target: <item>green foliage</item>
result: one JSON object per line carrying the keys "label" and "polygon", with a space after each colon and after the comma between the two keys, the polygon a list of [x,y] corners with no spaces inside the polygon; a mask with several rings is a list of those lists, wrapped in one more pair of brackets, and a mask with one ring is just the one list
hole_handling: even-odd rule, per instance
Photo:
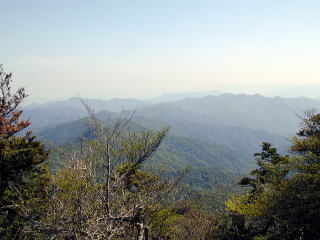
{"label": "green foliage", "polygon": [[222,169],[226,169],[227,171],[238,172],[236,173],[246,172],[248,166],[245,162],[243,155],[224,146],[221,146],[213,143],[209,143],[198,139],[186,137],[179,136],[169,135],[163,142],[158,151],[150,162],[154,165],[161,163],[171,170],[173,170],[189,166],[200,168],[209,167],[214,167]]}
{"label": "green foliage", "polygon": [[163,139],[167,134],[170,128],[166,127],[160,131],[156,133],[150,130],[142,130],[138,135],[135,133],[130,133],[120,141],[121,147],[120,151],[124,154],[126,158],[129,162],[134,163],[135,166],[139,168],[144,161],[152,155],[159,146]]}
{"label": "green foliage", "polygon": [[156,151],[169,129],[165,128],[158,131],[142,130],[138,133],[123,131],[128,119],[119,119],[112,128],[111,124],[106,126],[97,122],[92,114],[91,119],[95,127],[90,134],[93,139],[86,139],[80,144],[66,149],[58,148],[56,159],[60,158],[61,167],[56,170],[52,178],[52,191],[47,207],[46,215],[39,223],[36,237],[41,238],[74,239],[127,239],[133,239],[141,229],[145,230],[149,215],[154,215],[163,208],[161,203],[167,194],[170,183],[164,180],[159,176],[145,170],[141,167]]}
{"label": "green foliage", "polygon": [[36,168],[36,166],[42,163],[47,159],[48,153],[45,149],[44,145],[37,141],[35,141],[35,137],[31,137],[30,135],[27,135],[23,137],[12,137],[8,139],[0,139],[0,170],[1,174],[0,181],[0,193],[2,193],[12,185],[21,184],[25,179],[24,173]]}
{"label": "green foliage", "polygon": [[24,121],[20,119],[22,112],[19,108],[20,103],[27,96],[23,88],[18,89],[16,93],[11,93],[12,74],[5,74],[2,70],[2,66],[0,65],[0,140],[0,234],[3,239],[19,239],[23,237],[27,237],[31,229],[44,212],[47,198],[47,190],[49,178],[48,169],[45,162],[48,156],[48,152],[43,144],[35,140],[35,137],[29,132],[20,137],[14,136],[30,125],[30,121]]}
{"label": "green foliage", "polygon": [[262,153],[256,153],[255,156],[258,156],[257,161],[259,168],[251,172],[251,174],[255,178],[248,178],[246,177],[241,180],[239,184],[242,185],[248,185],[252,187],[252,192],[258,191],[262,191],[266,185],[271,185],[269,184],[277,183],[285,178],[290,170],[288,164],[290,160],[288,156],[282,156],[278,154],[276,148],[271,148],[271,144],[263,142],[262,145]]}
{"label": "green foliage", "polygon": [[313,112],[308,112],[304,120],[304,124],[297,137],[293,137],[291,150],[294,155],[290,157],[286,156],[280,156],[275,149],[268,143],[263,144],[262,152],[256,155],[259,168],[251,172],[252,178],[243,178],[240,182],[241,185],[250,186],[251,192],[238,196],[234,196],[228,199],[226,203],[228,210],[237,216],[242,216],[245,220],[242,225],[240,233],[245,235],[247,239],[257,237],[264,239],[318,239],[320,236],[318,232],[320,208],[320,134],[320,115]]}
{"label": "green foliage", "polygon": [[[245,156],[240,152],[234,151],[224,146],[213,143],[200,140],[196,138],[177,136],[169,134],[164,139],[155,154],[150,159],[146,165],[152,165],[153,168],[162,167],[172,170],[176,170],[188,166],[203,168],[208,167],[214,167],[239,173],[246,172],[251,168],[255,166],[254,164],[249,164]],[[79,121],[75,121],[75,122],[64,124],[48,130],[40,134],[40,139],[51,142],[54,144],[66,146],[66,144],[68,149],[76,147],[75,143],[79,145],[83,140],[82,136],[91,139],[94,137],[85,129],[83,122]],[[148,132],[147,127],[132,121],[126,126],[126,131],[128,134],[141,131]],[[54,158],[51,162],[54,169],[57,164]],[[135,146],[127,146],[131,148],[138,147],[135,142]],[[111,125],[113,123],[111,122],[105,126]],[[132,140],[135,136],[131,136]],[[124,140],[125,136],[123,136],[124,141],[128,140]]]}
{"label": "green foliage", "polygon": [[149,225],[151,230],[152,237],[156,239],[163,239],[168,238],[174,234],[177,230],[177,224],[182,218],[182,216],[178,214],[170,208],[168,207],[163,207],[163,208],[153,213],[150,217]]}

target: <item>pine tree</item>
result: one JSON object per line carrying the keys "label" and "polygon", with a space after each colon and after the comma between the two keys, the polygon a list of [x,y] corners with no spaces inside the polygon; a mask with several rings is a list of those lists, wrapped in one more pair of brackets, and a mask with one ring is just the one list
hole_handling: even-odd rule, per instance
{"label": "pine tree", "polygon": [[239,196],[234,196],[227,201],[227,207],[230,212],[234,214],[237,218],[242,217],[245,221],[242,226],[242,232],[238,233],[245,236],[244,239],[248,239],[259,236],[263,239],[320,239],[320,232],[318,228],[320,225],[319,215],[320,217],[320,114],[316,114],[312,111],[308,111],[303,121],[303,126],[296,136],[291,139],[292,145],[290,149],[293,156],[282,156],[278,154],[275,148],[271,148],[270,144],[264,143],[262,152],[256,155],[259,168],[251,172],[252,178],[245,177],[241,180],[239,184],[250,187],[250,192]]}
{"label": "pine tree", "polygon": [[43,209],[46,196],[46,189],[48,182],[48,171],[45,163],[48,153],[42,143],[35,141],[35,137],[31,135],[31,131],[19,136],[16,135],[30,125],[29,121],[21,120],[22,111],[20,107],[21,102],[27,97],[24,87],[19,89],[13,93],[11,88],[12,82],[12,74],[6,74],[0,64],[0,235],[5,239],[19,239],[24,231],[28,226],[32,226],[34,219],[38,218]]}

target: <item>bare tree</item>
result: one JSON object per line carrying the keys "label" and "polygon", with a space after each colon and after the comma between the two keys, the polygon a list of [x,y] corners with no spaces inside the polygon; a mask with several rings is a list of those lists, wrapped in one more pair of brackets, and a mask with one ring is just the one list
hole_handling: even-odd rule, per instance
{"label": "bare tree", "polygon": [[169,130],[167,126],[159,131],[143,130],[138,134],[127,131],[126,129],[135,112],[123,112],[118,119],[110,121],[106,126],[97,118],[91,108],[83,102],[89,116],[87,123],[88,128],[93,136],[93,140],[88,140],[75,150],[66,150],[59,148],[60,157],[64,164],[63,168],[59,169],[53,177],[51,196],[47,209],[47,216],[38,225],[35,237],[39,238],[49,236],[55,239],[116,239],[120,237],[126,239],[148,240],[149,233],[148,222],[148,216],[159,208],[161,199],[168,193],[172,183],[165,181],[160,177],[142,169],[142,164],[154,153]]}

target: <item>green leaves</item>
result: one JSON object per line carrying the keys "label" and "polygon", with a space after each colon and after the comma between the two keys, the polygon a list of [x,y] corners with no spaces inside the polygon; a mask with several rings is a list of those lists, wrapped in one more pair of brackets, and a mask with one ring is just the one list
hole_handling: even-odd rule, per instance
{"label": "green leaves", "polygon": [[307,112],[306,118],[303,121],[303,125],[297,136],[291,139],[292,144],[291,150],[294,155],[290,156],[282,156],[277,153],[276,149],[271,147],[270,143],[263,143],[262,148],[262,152],[255,154],[259,168],[251,172],[252,178],[247,177],[242,179],[239,184],[251,187],[251,192],[238,196],[232,196],[226,203],[228,210],[237,215],[245,217],[246,223],[249,227],[245,230],[247,238],[256,237],[263,237],[266,239],[318,239],[320,236],[318,229],[320,223],[319,217],[320,211],[320,115],[313,112]]}
{"label": "green leaves", "polygon": [[13,94],[11,90],[12,78],[12,74],[7,74],[3,72],[2,64],[0,66],[0,234],[3,239],[17,239],[23,236],[26,237],[29,231],[34,225],[34,221],[40,218],[44,211],[47,199],[48,181],[49,183],[48,169],[45,162],[48,156],[48,152],[43,144],[35,140],[35,136],[31,136],[31,132],[27,132],[25,135],[18,137],[14,135],[29,126],[30,122],[21,120],[22,110],[19,109],[19,105],[27,95],[26,94],[24,88],[20,88]]}

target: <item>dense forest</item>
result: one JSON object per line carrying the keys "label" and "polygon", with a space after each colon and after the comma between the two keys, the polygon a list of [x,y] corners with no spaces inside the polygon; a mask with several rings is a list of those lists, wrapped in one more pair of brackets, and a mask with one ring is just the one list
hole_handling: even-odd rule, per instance
{"label": "dense forest", "polygon": [[[243,102],[231,100],[236,97],[226,94],[219,97],[214,96],[155,105],[138,102],[142,107],[136,113],[132,111],[119,111],[118,103],[108,103],[112,111],[95,112],[93,106],[107,104],[99,101],[95,103],[82,99],[80,111],[78,107],[59,108],[57,104],[49,111],[34,106],[26,109],[26,115],[21,108],[21,103],[28,96],[24,88],[13,91],[12,74],[6,73],[1,66],[0,73],[0,239],[113,239],[162,240],[259,239],[320,239],[320,114],[314,110],[303,109],[302,100],[311,105],[317,101],[301,99],[291,100],[272,99],[272,106],[277,101],[278,112],[268,107],[269,101],[261,96],[254,96],[255,102],[252,106],[248,96],[240,96]],[[294,135],[296,123],[288,121],[292,113],[287,106],[297,106],[296,112],[305,110],[298,133]],[[280,136],[291,132],[292,136],[288,145]],[[39,123],[33,129],[35,133],[29,132],[32,119]],[[77,119],[71,116],[75,111],[82,119]],[[267,120],[274,119],[280,124],[273,125]],[[256,153],[252,152],[259,144],[262,149]],[[170,126],[162,125],[165,117]],[[247,117],[246,111],[251,111],[251,119]],[[254,154],[255,163],[248,159]],[[65,115],[65,121],[60,117],[59,112]],[[269,141],[280,145],[274,147]]]}

